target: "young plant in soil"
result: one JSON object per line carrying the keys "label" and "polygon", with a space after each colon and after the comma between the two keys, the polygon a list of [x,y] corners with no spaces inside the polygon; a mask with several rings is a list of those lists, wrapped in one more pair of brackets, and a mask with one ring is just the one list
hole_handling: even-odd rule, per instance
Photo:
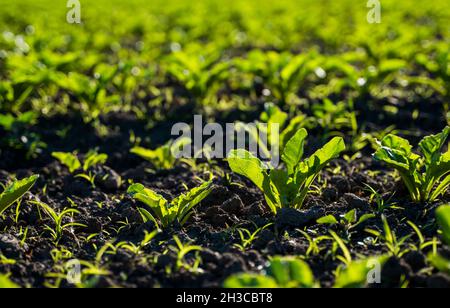
{"label": "young plant in soil", "polygon": [[162,196],[150,189],[146,188],[141,184],[134,184],[129,187],[128,192],[133,198],[145,204],[150,211],[145,208],[141,207],[138,209],[143,218],[144,222],[151,221],[159,228],[166,228],[175,223],[182,225],[188,220],[193,213],[193,208],[201,202],[204,198],[208,196],[211,191],[211,181],[208,181],[197,187],[192,189],[186,193],[179,196],[170,202]]}
{"label": "young plant in soil", "polygon": [[6,186],[4,190],[0,195],[0,215],[15,202],[22,197],[25,193],[31,189],[36,182],[39,176],[34,174],[33,176],[21,180],[17,180]]}
{"label": "young plant in soil", "polygon": [[[191,243],[182,243],[180,239],[175,235],[173,238],[176,244],[177,245],[170,245],[169,248],[172,251],[177,254],[176,269],[177,271],[183,268],[193,273],[199,272],[199,266],[201,262],[201,259],[198,253],[204,248],[198,245],[191,245]],[[185,258],[190,252],[195,252],[195,260],[193,264],[188,263]]]}
{"label": "young plant in soil", "polygon": [[86,172],[93,167],[97,165],[101,165],[105,164],[108,158],[108,155],[103,153],[99,153],[95,151],[89,151],[86,155],[83,164],[81,163],[76,154],[67,152],[52,152],[52,156],[57,159],[60,163],[64,165],[68,168],[70,173],[73,173],[79,169],[82,168],[83,171]]}
{"label": "young plant in soil", "polygon": [[407,235],[399,239],[395,233],[390,227],[386,217],[383,214],[381,217],[383,224],[383,228],[384,234],[376,230],[368,229],[364,230],[368,233],[373,235],[377,238],[382,240],[385,244],[388,250],[390,255],[400,258],[409,251],[403,247],[405,243],[412,235],[412,234]]}
{"label": "young plant in soil", "polygon": [[75,175],[76,178],[81,178],[89,182],[91,186],[95,188],[95,184],[96,176],[90,169],[97,165],[101,165],[105,164],[108,158],[108,154],[100,153],[94,150],[90,150],[85,156],[84,162],[82,164],[75,153],[63,152],[53,152],[52,156],[60,161],[60,163],[64,165],[68,168],[70,173],[74,174],[78,170],[82,168],[82,172]]}
{"label": "young plant in soil", "polygon": [[[337,269],[335,273],[335,277],[334,288],[359,288],[366,287],[370,283],[380,283],[377,281],[376,272],[374,269],[379,268],[386,262],[388,256],[383,255],[379,256],[368,257],[363,259],[352,261],[344,267],[340,265]],[[374,275],[369,275],[369,271],[375,273]],[[370,277],[371,281],[368,281]]]}
{"label": "young plant in soil", "polygon": [[234,244],[233,246],[237,248],[242,251],[244,251],[256,240],[259,233],[270,226],[274,223],[270,223],[266,225],[257,229],[253,232],[249,230],[244,228],[240,228],[236,229],[239,235],[240,240],[240,244]]}
{"label": "young plant in soil", "polygon": [[[49,232],[53,239],[55,243],[59,242],[65,230],[75,227],[87,227],[86,225],[78,223],[72,221],[73,214],[79,214],[80,212],[75,209],[65,209],[59,213],[52,208],[48,205],[42,202],[36,201],[32,201],[29,203],[36,205],[40,208],[42,208],[47,215],[51,218],[54,224],[54,229],[46,224],[45,229]],[[64,223],[64,218],[68,218],[70,222]]]}
{"label": "young plant in soil", "polygon": [[265,86],[269,88],[281,106],[289,106],[291,102],[296,99],[296,94],[307,78],[313,73],[315,68],[319,65],[321,58],[316,52],[303,53],[295,56],[288,53],[280,53],[273,51],[265,52],[258,50],[254,50],[248,54],[247,59],[239,59],[235,60],[237,68],[240,70],[262,78]]}
{"label": "young plant in soil", "polygon": [[143,248],[150,244],[151,242],[154,238],[160,231],[161,230],[157,229],[150,232],[146,231],[145,229],[145,233],[144,237],[141,242],[137,245],[131,242],[125,242],[127,241],[120,242],[116,244],[116,248],[120,248],[125,249],[136,255],[137,255],[141,253]]}
{"label": "young plant in soil", "polygon": [[418,155],[412,151],[412,147],[407,140],[392,134],[388,135],[382,139],[377,150],[374,154],[374,158],[384,162],[398,171],[410,194],[411,198],[414,202],[434,202],[438,197],[446,192],[450,184],[450,148],[444,154],[441,151],[450,133],[450,127],[446,127],[441,133],[423,138],[419,145],[419,149],[422,155]]}
{"label": "young plant in soil", "polygon": [[304,149],[304,143],[308,132],[304,129],[300,129],[296,133],[287,143],[283,152],[282,158],[287,170],[275,169],[268,171],[265,165],[256,157],[247,151],[242,149],[231,151],[228,157],[228,163],[232,171],[248,178],[264,193],[265,199],[272,212],[275,213],[281,208],[286,207],[301,208],[304,202],[310,187],[322,169],[326,167],[331,160],[337,157],[341,152],[345,150],[345,145],[343,140],[340,136],[334,138],[311,156],[302,161]]}
{"label": "young plant in soil", "polygon": [[332,215],[323,216],[317,220],[317,223],[327,225],[334,226],[338,226],[342,230],[343,230],[346,236],[350,237],[352,230],[366,221],[377,216],[373,214],[365,214],[357,218],[357,212],[355,208],[345,214],[339,219]]}
{"label": "young plant in soil", "polygon": [[312,288],[318,286],[316,282],[312,271],[307,263],[297,257],[291,256],[282,257],[276,256],[271,259],[267,274],[242,273],[233,275],[227,278],[224,283],[224,288]]}
{"label": "young plant in soil", "polygon": [[154,150],[148,149],[138,146],[131,148],[130,152],[137,155],[142,158],[148,161],[152,164],[155,169],[159,170],[163,170],[170,169],[174,168],[177,161],[177,151],[182,147],[192,142],[189,138],[182,138],[174,142],[171,141],[166,144],[155,149]]}
{"label": "young plant in soil", "polygon": [[167,72],[189,91],[189,92],[195,100],[196,106],[198,108],[208,103],[209,98],[215,98],[213,95],[221,85],[223,80],[226,80],[229,75],[230,62],[220,62],[220,55],[215,51],[199,56],[198,52],[189,52],[179,51],[170,55],[167,60]]}

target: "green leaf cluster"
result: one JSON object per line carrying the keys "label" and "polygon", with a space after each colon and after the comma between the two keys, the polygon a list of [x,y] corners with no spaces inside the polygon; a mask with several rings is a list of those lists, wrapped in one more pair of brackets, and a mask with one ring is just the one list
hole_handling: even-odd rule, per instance
{"label": "green leaf cluster", "polygon": [[265,199],[272,212],[276,213],[281,208],[286,207],[301,208],[304,202],[310,187],[322,169],[326,167],[331,160],[337,157],[341,152],[345,150],[345,145],[342,137],[335,137],[307,159],[302,160],[305,140],[307,136],[307,131],[302,128],[296,132],[292,138],[287,143],[282,154],[282,158],[287,170],[277,169],[269,170],[257,157],[245,150],[241,149],[231,151],[228,157],[228,163],[232,171],[248,178],[264,193]]}

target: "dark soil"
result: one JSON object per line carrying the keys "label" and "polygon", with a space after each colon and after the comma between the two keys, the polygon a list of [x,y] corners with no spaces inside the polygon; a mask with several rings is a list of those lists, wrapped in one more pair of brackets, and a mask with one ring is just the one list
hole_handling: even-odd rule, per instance
{"label": "dark soil", "polygon": [[[420,227],[427,241],[436,236],[437,227],[434,222],[434,208],[450,199],[448,194],[437,204],[412,204],[402,184],[395,179],[389,169],[370,158],[370,149],[366,149],[365,157],[349,162],[339,158],[324,172],[316,184],[323,187],[321,194],[310,194],[303,210],[284,209],[275,218],[267,208],[263,196],[249,181],[232,174],[232,185],[217,173],[214,182],[213,192],[195,209],[195,213],[183,228],[175,227],[164,231],[138,254],[120,248],[115,254],[106,253],[98,265],[110,273],[94,281],[96,287],[220,287],[226,277],[234,273],[249,271],[258,272],[265,267],[271,255],[305,255],[309,245],[307,239],[297,230],[304,230],[312,236],[327,235],[329,227],[317,224],[316,220],[324,215],[342,215],[355,208],[359,216],[373,212],[376,216],[348,233],[341,227],[332,227],[347,243],[354,258],[385,253],[385,246],[368,240],[369,234],[364,229],[382,230],[381,214],[387,215],[390,226],[399,238],[413,233],[404,246],[419,243],[407,221],[411,221]],[[111,129],[107,137],[99,137],[92,128],[75,117],[63,117],[41,120],[33,129],[48,146],[37,159],[25,160],[23,150],[12,150],[3,145],[0,151],[0,181],[4,183],[14,175],[19,178],[34,174],[41,174],[37,184],[25,197],[21,205],[17,223],[15,221],[15,206],[8,210],[0,220],[0,253],[8,259],[15,260],[14,264],[0,263],[0,272],[11,273],[11,279],[22,286],[44,287],[58,282],[48,274],[61,272],[61,266],[69,259],[81,259],[95,264],[97,250],[106,244],[124,241],[139,244],[146,230],[151,231],[155,228],[150,224],[143,224],[137,209],[137,203],[125,194],[130,180],[141,183],[170,199],[185,191],[184,184],[190,188],[200,184],[199,178],[207,178],[205,172],[191,170],[182,164],[172,170],[153,173],[147,171],[153,166],[128,152],[131,146],[128,134],[130,130],[145,138],[145,123],[127,114],[114,114],[101,120]],[[382,270],[382,287],[398,287],[406,279],[411,287],[450,286],[450,277],[428,270],[426,255],[430,248],[423,251],[412,250],[400,258],[391,257]],[[71,151],[76,149],[84,154],[93,146],[110,156],[106,166],[96,168],[93,172],[98,175],[110,174],[109,181],[97,181],[95,189],[82,179],[76,178],[50,156],[51,151]],[[88,226],[74,228],[65,232],[59,242],[59,248],[63,247],[72,253],[65,259],[56,259],[54,250],[56,246],[44,226],[54,223],[35,206],[26,201],[37,199],[58,210],[74,206],[82,213],[73,217],[74,221]],[[321,252],[306,259],[323,287],[333,286],[334,270],[342,263],[332,255],[332,241],[323,241]],[[194,274],[184,269],[175,269],[176,255],[167,248],[174,243],[174,234],[184,243],[190,242],[202,246],[200,272]],[[274,223],[263,231],[244,253],[233,245],[241,242],[235,228],[247,228],[252,231],[269,223]],[[366,184],[378,191],[386,202],[386,209],[380,209],[370,197]],[[164,139],[165,127],[155,127],[150,135],[152,140]],[[58,137],[56,132],[69,125],[70,129],[65,138]],[[27,240],[21,245],[22,233],[28,227]],[[188,254],[187,262],[193,262],[194,254]],[[217,167],[227,171],[226,165],[220,162]],[[60,286],[70,287],[64,278]],[[122,184],[118,187],[118,174],[122,179]],[[91,239],[86,238],[92,234],[98,234]]]}

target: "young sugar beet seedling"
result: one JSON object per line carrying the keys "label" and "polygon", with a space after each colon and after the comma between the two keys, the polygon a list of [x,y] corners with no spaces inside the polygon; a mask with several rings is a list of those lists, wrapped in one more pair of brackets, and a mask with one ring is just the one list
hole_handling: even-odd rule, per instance
{"label": "young sugar beet seedling", "polygon": [[338,220],[335,216],[331,215],[324,216],[318,219],[317,223],[331,226],[336,225],[340,227],[344,232],[346,237],[350,238],[352,230],[366,221],[377,216],[373,214],[365,214],[360,216],[358,220],[357,216],[357,212],[355,208],[345,214]]}
{"label": "young sugar beet seedling", "polygon": [[133,147],[130,151],[131,153],[135,154],[148,161],[153,165],[155,169],[160,170],[173,169],[177,161],[176,154],[178,149],[192,142],[189,138],[182,138],[174,142],[170,141],[164,145],[157,148],[153,150],[148,149],[138,146]]}
{"label": "young sugar beet seedling", "polygon": [[150,211],[142,207],[138,209],[144,221],[145,222],[150,221],[154,223],[157,228],[163,229],[175,223],[182,225],[187,221],[192,214],[193,208],[200,203],[203,199],[207,197],[211,191],[211,181],[208,181],[197,187],[192,189],[186,193],[179,196],[170,202],[162,196],[150,189],[146,188],[141,184],[134,184],[129,187],[128,192],[133,198],[145,204]]}
{"label": "young sugar beet seedling", "polygon": [[13,182],[5,187],[3,192],[0,195],[0,215],[13,204],[22,197],[25,193],[31,189],[36,182],[39,177],[38,175],[34,175],[30,177],[20,180],[13,181]]}
{"label": "young sugar beet seedling", "polygon": [[207,104],[214,95],[212,95],[220,86],[223,80],[227,79],[228,75],[229,75],[230,63],[220,61],[220,54],[215,50],[210,51],[208,49],[205,55],[199,56],[199,51],[190,52],[179,51],[169,55],[166,68],[169,74],[185,87],[195,99],[196,107],[200,107],[205,104]]}
{"label": "young sugar beet seedling", "polygon": [[450,184],[450,148],[444,154],[441,151],[450,133],[450,127],[446,127],[441,133],[425,137],[419,144],[419,148],[422,155],[419,155],[412,152],[412,147],[407,140],[392,134],[388,135],[382,139],[377,150],[374,154],[374,158],[384,162],[398,171],[414,202],[421,202],[434,201],[447,190]]}
{"label": "young sugar beet seedling", "polygon": [[105,164],[108,158],[108,154],[99,153],[93,150],[87,153],[84,160],[84,163],[82,164],[75,153],[63,152],[53,152],[52,155],[55,158],[62,164],[68,168],[70,173],[73,173],[79,169],[82,168],[83,171],[86,172],[91,168],[97,165]]}
{"label": "young sugar beet seedling", "polygon": [[302,161],[305,139],[307,135],[307,131],[302,128],[288,141],[282,154],[282,158],[287,170],[275,169],[268,171],[260,160],[247,151],[242,149],[231,151],[227,159],[230,167],[232,171],[248,178],[263,192],[267,203],[274,214],[281,208],[286,207],[301,208],[303,204],[310,187],[322,169],[326,167],[329,162],[345,150],[345,145],[343,140],[340,136],[334,138],[311,156]]}
{"label": "young sugar beet seedling", "polygon": [[321,57],[314,51],[297,55],[293,55],[285,52],[281,53],[272,51],[266,52],[256,50],[249,52],[246,59],[235,59],[236,67],[241,71],[246,72],[263,79],[264,84],[268,87],[283,107],[296,100],[296,94],[300,88],[304,85],[304,81],[312,74],[321,61]]}
{"label": "young sugar beet seedling", "polygon": [[78,170],[82,168],[83,172],[76,174],[75,177],[84,179],[90,183],[92,187],[95,187],[95,183],[96,175],[89,170],[96,165],[101,165],[105,164],[108,158],[108,154],[100,153],[94,150],[90,150],[85,156],[83,164],[80,161],[75,153],[57,152],[53,152],[52,156],[60,161],[60,163],[66,166],[72,174]]}

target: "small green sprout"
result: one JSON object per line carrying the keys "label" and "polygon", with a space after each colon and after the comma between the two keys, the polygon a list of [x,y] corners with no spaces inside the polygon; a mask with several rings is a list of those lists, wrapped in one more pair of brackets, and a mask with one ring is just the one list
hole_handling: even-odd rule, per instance
{"label": "small green sprout", "polygon": [[64,165],[68,168],[70,173],[73,173],[80,168],[81,168],[81,164],[77,156],[73,153],[57,152],[53,152],[52,155],[54,158],[58,159],[60,163]]}
{"label": "small green sprout", "polygon": [[95,183],[96,175],[91,172],[87,173],[82,173],[75,175],[75,178],[80,178],[85,180],[90,183],[91,187],[94,188],[96,187]]}
{"label": "small green sprout", "polygon": [[257,229],[253,232],[249,231],[248,229],[240,228],[236,229],[239,235],[239,236],[241,243],[239,244],[234,244],[233,246],[241,250],[241,251],[245,251],[257,238],[257,235],[262,231],[272,225],[273,225],[273,223],[269,223],[264,226]]}
{"label": "small green sprout", "polygon": [[327,248],[326,247],[325,245],[321,246],[320,243],[324,241],[334,240],[333,239],[333,238],[329,236],[321,236],[313,237],[311,236],[306,232],[302,230],[298,229],[296,230],[301,233],[307,239],[309,244],[308,248],[306,252],[306,257],[315,256],[319,255],[321,251],[322,251]]}
{"label": "small green sprout", "polygon": [[161,230],[157,229],[155,231],[149,232],[145,230],[145,234],[143,239],[137,246],[133,243],[129,242],[120,242],[116,244],[116,248],[120,248],[125,249],[137,255],[141,253],[143,248],[150,244],[150,243],[154,238],[160,231]]}
{"label": "small green sprout", "polygon": [[409,251],[403,248],[405,242],[413,235],[411,234],[407,235],[399,239],[398,240],[396,234],[392,230],[388,223],[387,219],[383,214],[381,217],[383,224],[384,235],[378,231],[370,229],[366,229],[365,231],[370,234],[374,235],[374,236],[383,240],[388,250],[391,255],[397,257],[401,257]]}
{"label": "small green sprout", "polygon": [[17,180],[6,186],[4,190],[0,195],[0,215],[15,202],[21,198],[25,193],[31,189],[36,182],[39,177],[37,174],[32,176],[21,180]]}
{"label": "small green sprout", "polygon": [[345,231],[346,235],[350,235],[350,231],[363,223],[368,220],[377,216],[373,214],[365,214],[357,218],[357,212],[355,208],[342,216],[339,220],[332,215],[323,216],[316,221],[320,224],[331,225],[339,225]]}
{"label": "small green sprout", "polygon": [[[51,218],[54,224],[54,229],[46,224],[45,229],[49,232],[55,242],[58,243],[61,238],[63,234],[64,230],[69,229],[73,227],[87,227],[86,225],[78,223],[72,221],[72,215],[81,213],[77,210],[72,208],[65,209],[59,213],[52,208],[48,205],[42,202],[36,201],[30,201],[30,203],[36,205],[40,208],[42,208],[47,215]],[[69,218],[70,222],[64,223],[64,218]]]}
{"label": "small green sprout", "polygon": [[145,222],[152,221],[157,227],[161,227],[163,229],[175,223],[182,225],[186,222],[193,213],[192,211],[194,207],[200,203],[204,198],[208,196],[211,191],[211,181],[208,181],[197,187],[192,189],[186,193],[179,196],[170,202],[162,196],[150,189],[146,188],[141,184],[134,184],[129,187],[128,192],[133,198],[147,205],[150,212],[145,208],[138,208]]}
{"label": "small green sprout", "polygon": [[256,157],[246,150],[240,149],[231,151],[228,157],[228,163],[232,171],[248,178],[263,192],[267,203],[274,214],[281,208],[286,207],[301,208],[309,191],[310,187],[322,169],[326,167],[331,160],[337,157],[341,152],[345,150],[345,145],[343,140],[340,136],[334,138],[311,156],[302,161],[305,139],[307,135],[307,131],[302,128],[288,141],[282,155],[282,159],[286,166],[286,170],[275,169],[268,171],[265,165]]}
{"label": "small green sprout", "polygon": [[350,264],[352,261],[352,257],[350,251],[344,241],[344,240],[339,237],[334,231],[330,230],[329,229],[329,234],[330,234],[334,241],[333,246],[333,253],[337,252],[337,248],[341,249],[342,255],[338,255],[335,257],[346,265]]}
{"label": "small green sprout", "polygon": [[[182,243],[180,239],[175,235],[173,238],[177,246],[171,245],[168,248],[177,254],[176,269],[179,270],[182,268],[184,268],[194,273],[199,271],[199,266],[201,262],[198,252],[202,250],[202,247],[197,245],[191,245],[191,243]],[[186,255],[192,252],[196,252],[196,255],[194,264],[189,264],[185,259]]]}

